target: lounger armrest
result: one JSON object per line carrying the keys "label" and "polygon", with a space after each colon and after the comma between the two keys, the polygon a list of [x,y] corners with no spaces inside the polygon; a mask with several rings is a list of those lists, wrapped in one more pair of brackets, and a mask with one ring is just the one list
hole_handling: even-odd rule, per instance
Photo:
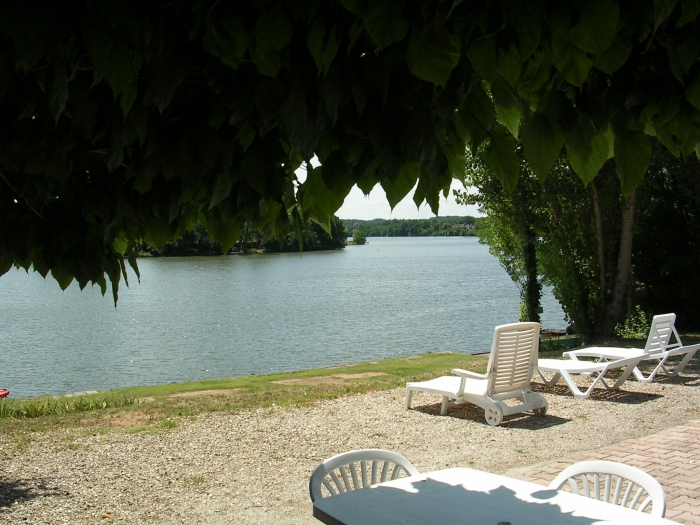
{"label": "lounger armrest", "polygon": [[461,369],[452,369],[452,373],[459,376],[473,379],[484,380],[488,378],[488,375],[484,374],[480,374],[473,372]]}
{"label": "lounger armrest", "polygon": [[685,354],[692,352],[700,351],[700,342],[695,344],[687,345],[682,345],[668,350],[666,351],[672,355]]}

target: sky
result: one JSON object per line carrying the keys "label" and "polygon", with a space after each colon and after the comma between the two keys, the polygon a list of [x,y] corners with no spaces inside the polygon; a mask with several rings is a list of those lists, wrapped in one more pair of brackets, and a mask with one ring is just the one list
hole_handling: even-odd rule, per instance
{"label": "sky", "polygon": [[[426,202],[418,209],[413,200],[414,188],[406,196],[392,211],[381,186],[378,183],[367,197],[356,185],[351,191],[346,198],[343,205],[335,214],[342,220],[353,219],[362,220],[381,219],[428,219],[435,216]],[[452,193],[454,189],[463,190],[464,188],[461,182],[454,179],[447,199],[440,194],[439,216],[481,216],[476,206],[466,206],[457,204]],[[299,168],[296,172],[299,181],[303,182],[306,178],[306,172],[304,168]],[[311,161],[313,166],[319,166],[315,156]]]}
{"label": "sky", "polygon": [[[414,188],[392,211],[381,186],[377,185],[367,197],[361,190],[355,186],[348,195],[343,205],[335,214],[341,219],[350,219],[369,220],[378,218],[385,219],[427,219],[435,216],[426,202],[418,209],[413,200]],[[453,189],[464,189],[461,182],[454,180],[447,199],[440,195],[439,216],[480,216],[475,206],[466,206],[457,204],[452,194]]]}

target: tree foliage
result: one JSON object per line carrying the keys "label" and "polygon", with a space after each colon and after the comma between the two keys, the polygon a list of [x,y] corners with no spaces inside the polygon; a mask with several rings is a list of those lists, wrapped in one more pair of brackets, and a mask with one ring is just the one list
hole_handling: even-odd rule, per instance
{"label": "tree foliage", "polygon": [[362,245],[366,244],[367,240],[365,233],[362,230],[358,229],[353,232],[353,241],[355,245]]}
{"label": "tree foliage", "polygon": [[[479,190],[477,195],[460,194],[459,201],[480,206],[480,211],[488,215],[478,235],[519,287],[523,304],[523,317],[537,321],[541,284],[550,284],[569,321],[576,330],[588,337],[611,336],[616,323],[624,313],[622,303],[613,308],[616,284],[621,279],[625,287],[621,292],[625,300],[629,280],[618,271],[623,209],[628,201],[621,195],[619,179],[615,175],[614,166],[608,164],[587,186],[574,174],[565,158],[561,157],[543,186],[524,160],[521,165],[522,173],[513,192],[504,195],[495,176],[477,157],[468,161],[467,184]],[[600,212],[600,231],[596,217],[596,205]],[[609,316],[612,322],[605,322]]]}
{"label": "tree foliage", "polygon": [[[380,183],[393,207],[418,183],[413,199],[437,212],[440,192],[447,192],[452,178],[463,177],[465,148],[485,146],[483,158],[508,191],[516,186],[520,169],[515,138],[522,140],[525,158],[540,181],[546,178],[564,143],[572,168],[587,183],[613,154],[623,194],[630,195],[643,176],[651,159],[648,135],[654,135],[672,154],[687,158],[700,142],[699,2],[692,0],[617,2],[611,0],[506,2],[494,1],[323,0],[311,3],[288,0],[220,2],[216,0],[179,0],[152,3],[91,1],[69,3],[9,0],[0,4],[0,239],[0,274],[16,264],[52,275],[64,289],[75,278],[82,288],[92,281],[106,290],[108,276],[115,296],[124,268],[123,255],[135,266],[136,249],[143,241],[157,247],[201,222],[226,251],[246,222],[282,239],[293,228],[299,237],[308,218],[330,230],[331,217],[355,184],[367,192]],[[301,185],[294,173],[304,163],[309,170]],[[309,160],[316,154],[322,165],[312,169]]]}
{"label": "tree foliage", "polygon": [[364,220],[348,220],[354,230],[360,230],[368,236],[373,237],[405,237],[428,236],[472,236],[476,235],[478,219],[470,216],[461,217],[453,216],[437,217],[429,219],[396,219],[386,220],[382,219]]}
{"label": "tree foliage", "polygon": [[[223,255],[221,244],[217,241],[210,238],[206,229],[201,223],[197,223],[193,229],[185,232],[179,239],[168,242],[157,250],[147,246],[143,247],[146,253],[153,256],[192,256]],[[241,234],[229,253],[248,253],[254,250],[266,253],[290,252],[299,250],[299,240],[294,232],[290,232],[282,241],[275,238],[270,239],[263,243],[265,236],[263,232],[245,224]],[[348,233],[343,221],[334,216],[331,221],[331,233],[329,234],[317,224],[310,221],[304,230],[302,240],[302,247],[304,251],[313,251],[343,249],[346,245]]]}

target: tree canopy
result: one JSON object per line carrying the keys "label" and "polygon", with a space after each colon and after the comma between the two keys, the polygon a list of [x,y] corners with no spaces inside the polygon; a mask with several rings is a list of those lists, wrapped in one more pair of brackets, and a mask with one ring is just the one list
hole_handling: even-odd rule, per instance
{"label": "tree canopy", "polygon": [[[417,185],[413,199],[438,211],[440,192],[447,193],[453,178],[463,179],[465,147],[484,149],[483,159],[508,191],[516,185],[520,168],[515,139],[521,140],[526,161],[541,181],[545,179],[565,144],[570,165],[585,183],[592,179],[606,160],[614,155],[623,193],[629,196],[642,179],[652,158],[649,136],[654,136],[676,157],[690,156],[700,141],[699,1],[693,0],[536,0],[532,1],[282,0],[173,0],[143,3],[94,0],[66,4],[43,0],[8,0],[0,5],[0,273],[15,264],[54,276],[60,285],[98,283],[105,292],[108,275],[115,297],[126,257],[135,268],[136,248],[144,241],[158,247],[201,221],[226,250],[234,243],[243,224],[250,223],[281,239],[292,228],[299,234],[308,218],[330,229],[330,219],[355,184],[367,192],[380,183],[393,207]],[[303,165],[309,172],[301,184],[294,172]],[[315,154],[322,166],[310,166]]]}

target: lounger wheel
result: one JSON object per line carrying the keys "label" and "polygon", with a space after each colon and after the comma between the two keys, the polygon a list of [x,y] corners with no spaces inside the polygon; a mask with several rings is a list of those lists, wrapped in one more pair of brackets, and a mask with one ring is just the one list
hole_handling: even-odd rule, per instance
{"label": "lounger wheel", "polygon": [[502,422],[503,418],[503,411],[499,406],[495,405],[485,409],[485,418],[488,424],[492,426],[498,426]]}
{"label": "lounger wheel", "polygon": [[546,404],[544,407],[534,409],[534,414],[542,416],[546,414],[548,409],[547,405]]}

